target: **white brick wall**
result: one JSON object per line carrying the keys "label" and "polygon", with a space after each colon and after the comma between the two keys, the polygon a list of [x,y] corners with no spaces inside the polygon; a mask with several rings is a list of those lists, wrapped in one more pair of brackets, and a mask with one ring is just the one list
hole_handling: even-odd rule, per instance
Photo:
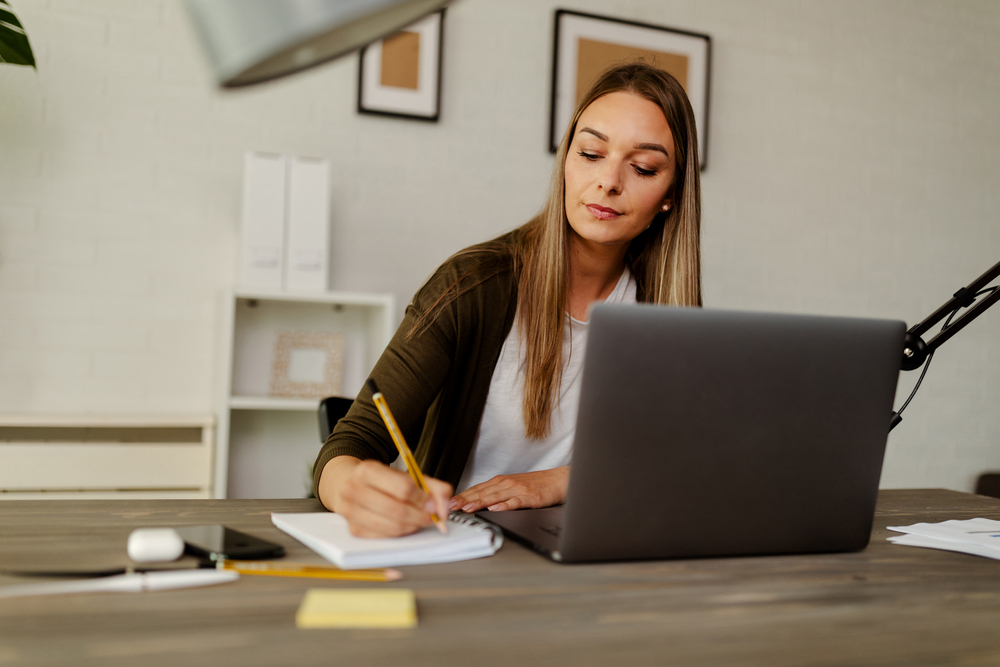
{"label": "white brick wall", "polygon": [[[425,275],[451,251],[518,225],[539,208],[552,164],[547,145],[553,9],[564,4],[535,0],[458,0],[446,19],[443,109],[439,124],[356,115],[356,55],[259,89],[217,92],[177,0],[12,0],[34,45],[39,71],[0,66],[0,412],[204,412],[212,409],[219,294],[234,281],[243,151],[251,149],[327,157],[332,161],[332,287],[393,292],[402,306]],[[576,0],[574,9],[706,32],[714,37],[709,168],[705,175],[705,287],[710,306],[894,317],[914,323],[1000,259],[998,177],[1000,173],[1000,4],[991,1],[619,0]],[[1000,419],[989,411],[1000,395],[1000,306],[944,347],[904,422],[891,436],[883,485],[970,488],[979,471],[1000,467]],[[901,395],[916,377],[902,378]]]}

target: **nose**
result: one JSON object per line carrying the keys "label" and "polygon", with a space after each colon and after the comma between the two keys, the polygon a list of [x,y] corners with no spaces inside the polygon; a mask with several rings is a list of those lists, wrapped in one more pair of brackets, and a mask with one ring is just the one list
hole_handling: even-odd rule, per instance
{"label": "nose", "polygon": [[623,164],[619,161],[608,158],[604,160],[603,169],[599,175],[598,186],[608,194],[614,193],[621,194],[622,180],[621,171]]}

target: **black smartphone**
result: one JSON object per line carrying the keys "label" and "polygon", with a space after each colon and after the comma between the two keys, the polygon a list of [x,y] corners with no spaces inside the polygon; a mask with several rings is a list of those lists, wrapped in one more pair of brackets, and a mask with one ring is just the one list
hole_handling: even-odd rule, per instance
{"label": "black smartphone", "polygon": [[276,558],[286,555],[283,547],[221,525],[207,525],[175,528],[185,543],[185,553],[214,561],[227,560],[252,560]]}

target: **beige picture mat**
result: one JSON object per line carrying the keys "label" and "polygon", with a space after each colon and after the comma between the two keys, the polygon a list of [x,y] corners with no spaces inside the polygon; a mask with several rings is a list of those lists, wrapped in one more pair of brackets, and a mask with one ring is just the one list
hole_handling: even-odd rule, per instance
{"label": "beige picture mat", "polygon": [[660,68],[674,76],[686,91],[688,90],[689,60],[688,55],[658,51],[580,37],[578,41],[577,56],[577,75],[574,108],[579,102],[585,93],[600,74],[611,65],[619,63],[640,60]]}
{"label": "beige picture mat", "polygon": [[381,85],[414,90],[419,90],[420,52],[420,33],[408,31],[400,31],[383,39],[380,79]]}

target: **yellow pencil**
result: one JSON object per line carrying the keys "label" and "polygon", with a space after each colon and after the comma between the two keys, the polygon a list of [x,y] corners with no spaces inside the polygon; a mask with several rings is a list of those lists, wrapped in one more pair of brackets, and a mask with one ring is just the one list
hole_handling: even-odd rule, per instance
{"label": "yellow pencil", "polygon": [[217,569],[232,570],[248,575],[312,578],[367,581],[395,581],[401,579],[403,575],[396,569],[374,569],[342,570],[336,567],[274,562],[224,560],[217,563]]}
{"label": "yellow pencil", "polygon": [[[403,460],[412,479],[419,488],[429,495],[430,493],[422,474],[384,398],[373,380],[369,378],[366,383],[372,393],[372,398],[382,418],[399,453]],[[433,522],[442,533],[447,534],[447,528],[445,524],[436,513],[432,512],[430,516]]]}

